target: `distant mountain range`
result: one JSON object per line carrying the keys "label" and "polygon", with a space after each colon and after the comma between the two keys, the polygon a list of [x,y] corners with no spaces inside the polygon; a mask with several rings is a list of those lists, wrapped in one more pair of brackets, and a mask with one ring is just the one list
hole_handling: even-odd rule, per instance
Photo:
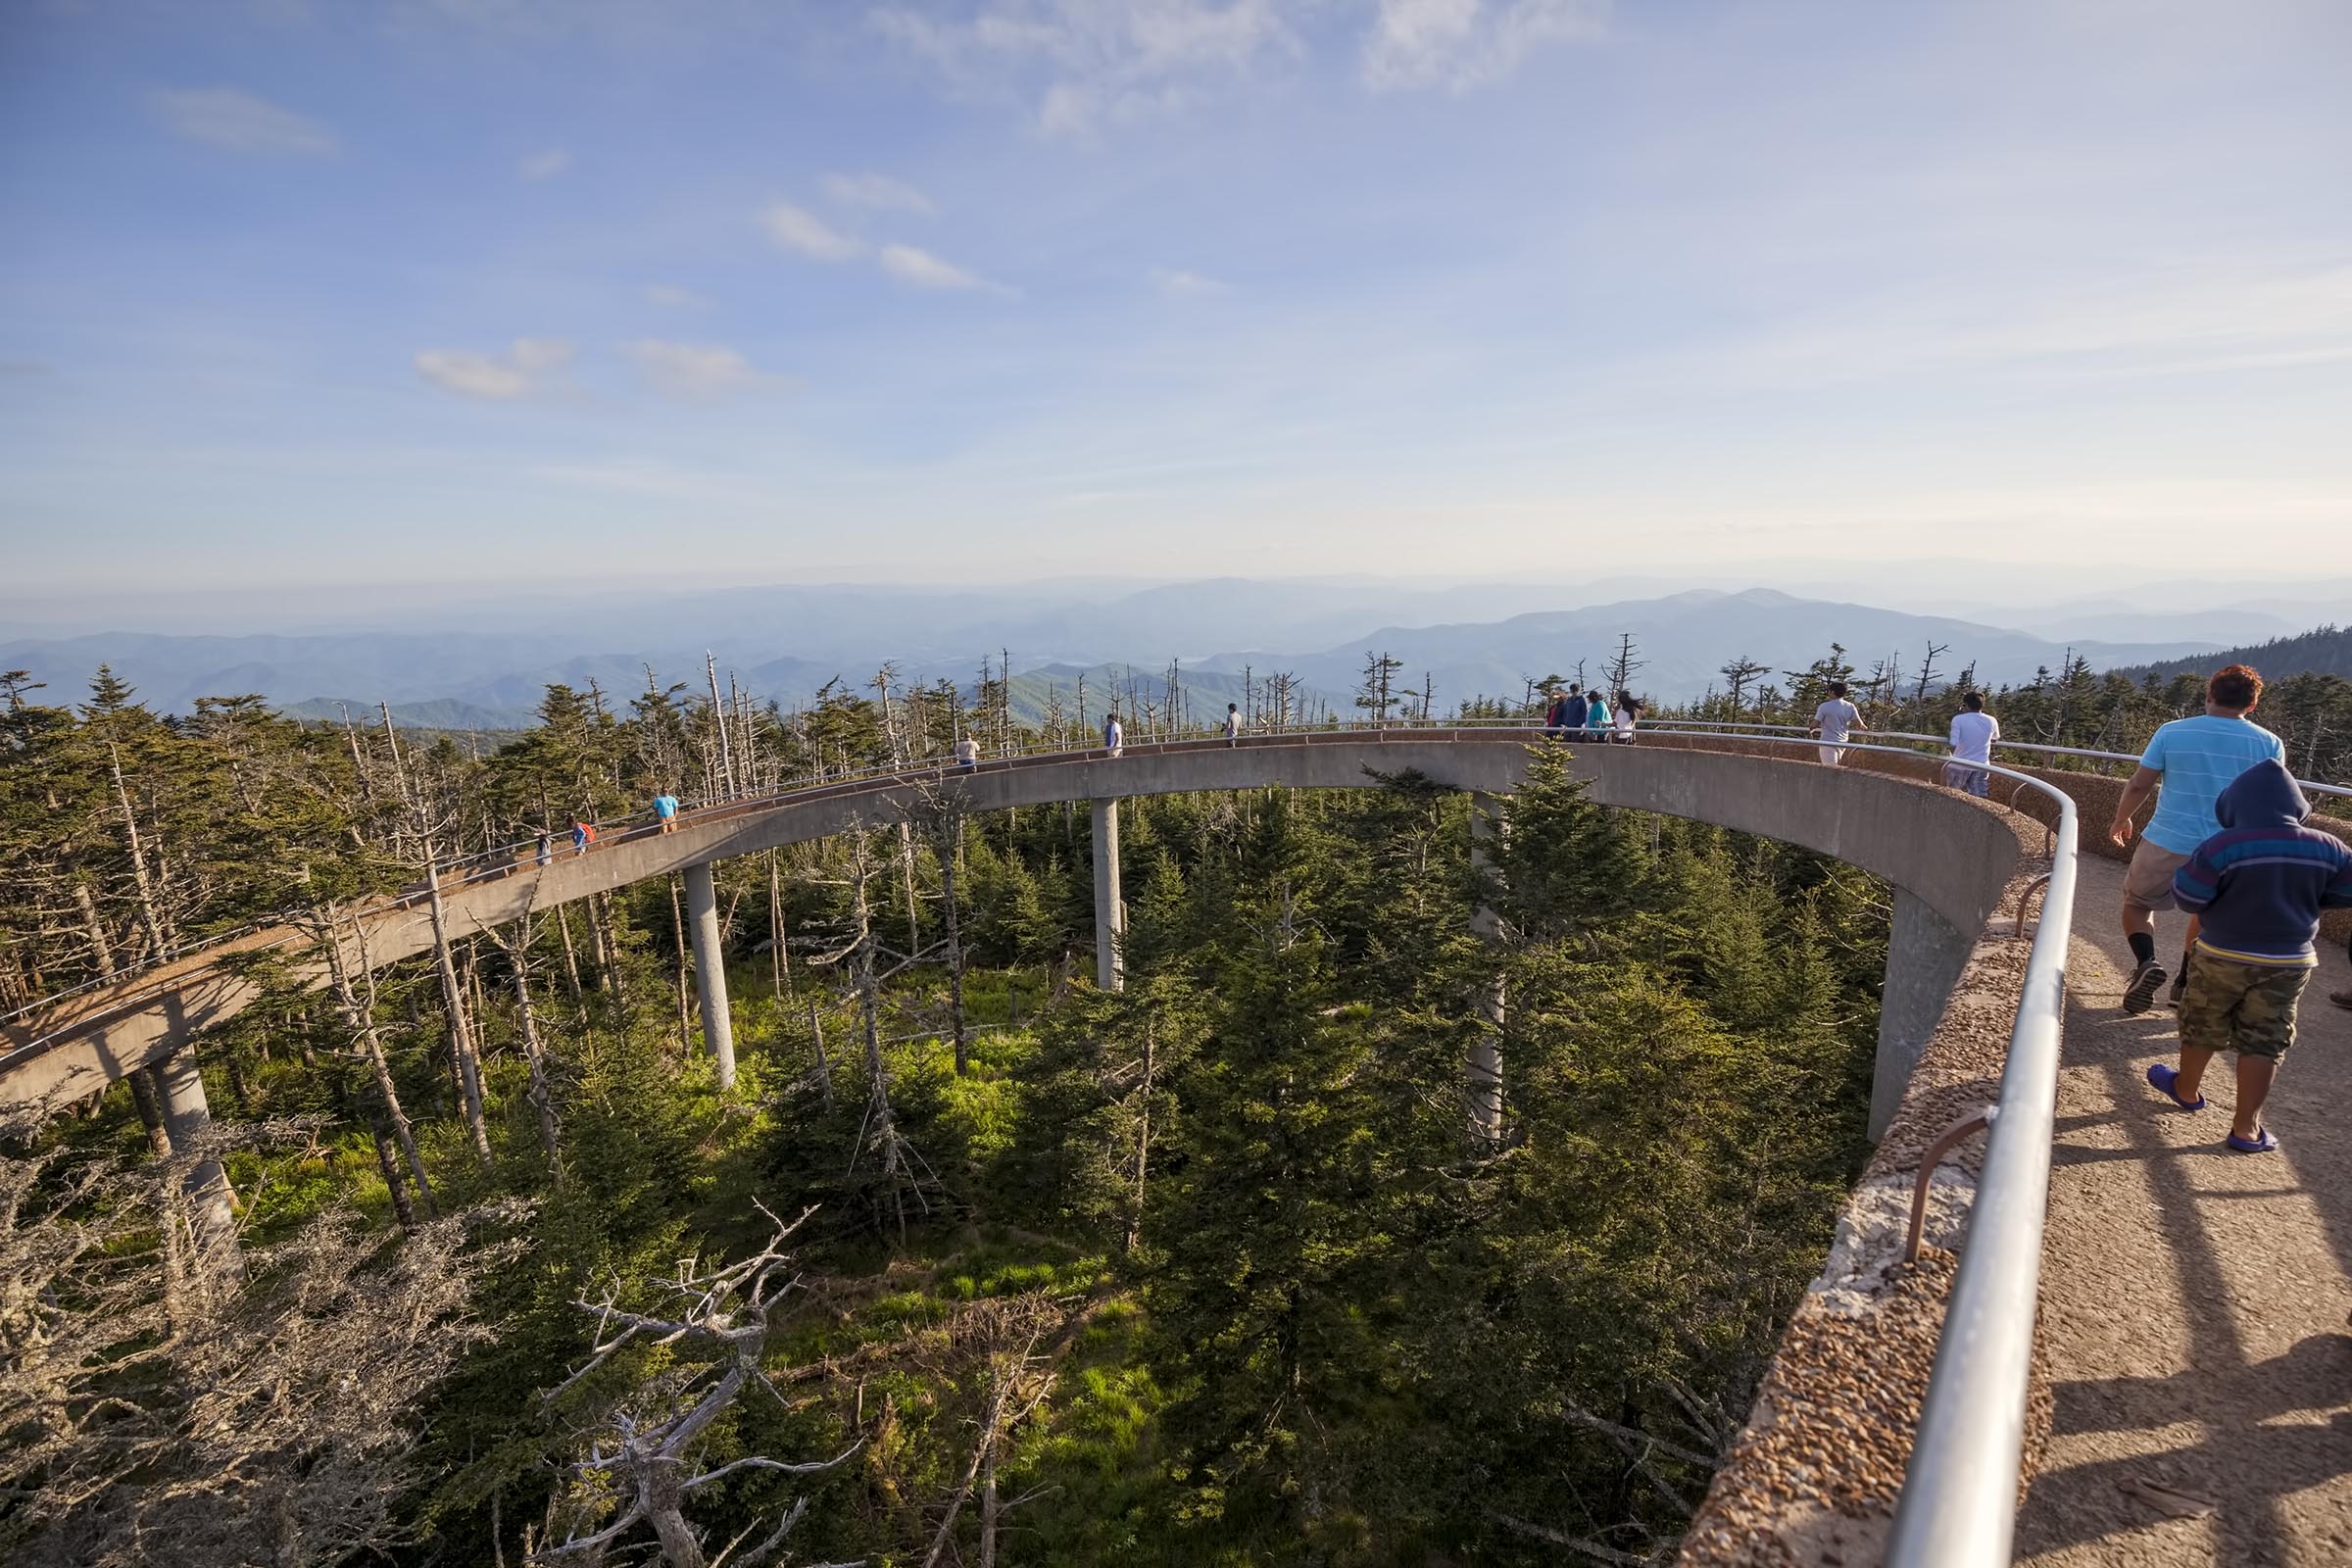
{"label": "distant mountain range", "polygon": [[720,677],[792,707],[836,677],[861,690],[885,661],[896,661],[901,683],[975,682],[983,662],[1011,657],[1017,709],[1042,712],[1049,687],[1072,688],[1081,669],[1099,691],[1131,666],[1148,685],[1179,659],[1197,714],[1238,697],[1243,677],[1281,669],[1345,712],[1369,652],[1402,660],[1399,687],[1434,679],[1440,711],[1475,695],[1516,697],[1546,673],[1597,679],[1621,634],[1632,633],[1643,663],[1635,684],[1666,701],[1699,696],[1727,661],[1745,656],[1779,670],[1808,665],[1838,640],[1862,670],[1887,659],[1913,671],[1932,641],[1946,678],[1971,665],[1986,684],[2025,680],[2076,651],[2105,667],[2203,657],[2219,640],[2180,629],[2224,624],[2211,612],[2110,614],[2086,606],[2085,621],[2138,632],[2129,639],[2062,639],[1984,622],[1752,589],[1594,600],[1608,584],[1428,584],[1338,576],[1303,580],[1207,579],[1140,589],[1075,582],[957,591],[865,585],[769,588],[516,603],[495,614],[496,631],[450,628],[238,636],[120,633],[0,641],[0,667],[30,669],[54,700],[72,701],[104,662],[161,710],[187,711],[198,697],[257,692],[289,710],[331,719],[338,699],[358,711],[388,701],[398,721],[433,728],[510,729],[528,723],[547,683],[597,684],[616,702],[645,690],[649,664],[660,682],[702,688],[704,650],[720,654]]}

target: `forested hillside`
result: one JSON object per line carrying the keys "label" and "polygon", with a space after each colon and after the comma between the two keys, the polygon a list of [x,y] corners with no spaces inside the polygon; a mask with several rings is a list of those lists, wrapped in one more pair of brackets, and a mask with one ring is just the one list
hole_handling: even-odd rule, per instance
{"label": "forested hillside", "polygon": [[[126,1087],[7,1132],[0,1555],[19,1563],[753,1562],[1159,1564],[1656,1561],[1671,1547],[1828,1242],[1834,1211],[1859,1165],[1887,908],[1881,884],[1787,847],[1592,805],[1553,752],[1541,753],[1476,863],[1468,801],[1408,774],[1359,792],[1255,792],[1127,803],[1128,987],[1094,988],[1087,812],[1057,807],[965,816],[949,804],[717,868],[742,1070],[722,1091],[700,1042],[676,883],[645,882],[314,992],[291,982],[200,1044],[219,1141],[161,1158]],[[996,748],[1048,738],[1015,723],[1005,689],[833,692],[805,711],[548,689],[538,727],[491,753],[376,728],[298,723],[232,696],[165,721],[104,672],[85,697],[7,683],[0,757],[0,1009],[20,1008],[247,921],[285,918],[321,934],[447,858],[634,810],[666,784],[703,797],[943,752],[960,729]],[[177,1175],[218,1153],[238,1193],[242,1264],[200,1251]],[[1463,1068],[1498,984],[1507,996],[1501,1138],[1471,1132]]]}
{"label": "forested hillside", "polygon": [[2328,624],[2302,634],[2273,639],[2257,645],[2233,649],[2199,660],[2172,661],[2122,671],[2133,680],[2153,675],[2162,680],[2188,671],[2220,667],[2226,663],[2242,662],[2255,666],[2272,679],[2298,674],[2328,675],[2352,679],[2352,627]]}

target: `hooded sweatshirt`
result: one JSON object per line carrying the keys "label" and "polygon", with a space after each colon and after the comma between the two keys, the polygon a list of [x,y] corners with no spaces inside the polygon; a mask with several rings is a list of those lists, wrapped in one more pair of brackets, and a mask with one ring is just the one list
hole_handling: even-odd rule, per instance
{"label": "hooded sweatshirt", "polygon": [[2251,766],[2220,794],[2214,811],[2223,830],[2205,840],[2175,873],[2174,892],[2179,907],[2202,918],[2198,949],[2233,963],[2306,968],[2317,963],[2314,941],[2323,907],[2352,906],[2352,849],[2333,836],[2302,825],[2311,808],[2292,777],[2278,760],[2266,760]]}

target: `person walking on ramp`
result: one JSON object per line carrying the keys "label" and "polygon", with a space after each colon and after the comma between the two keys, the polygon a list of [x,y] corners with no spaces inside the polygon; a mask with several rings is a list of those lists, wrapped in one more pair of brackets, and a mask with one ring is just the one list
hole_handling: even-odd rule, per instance
{"label": "person walking on ramp", "polygon": [[2298,1000],[2317,962],[2315,943],[2323,907],[2352,906],[2352,849],[2332,835],[2304,826],[2311,808],[2291,775],[2274,759],[2250,766],[2222,792],[2215,807],[2221,831],[2203,840],[2173,875],[2173,897],[2180,907],[2202,917],[2179,1012],[2180,1066],[2158,1063],[2148,1068],[2148,1082],[2185,1109],[2202,1108],[2201,1080],[2212,1055],[2226,1048],[2236,1051],[2236,1116],[2228,1143],[2238,1152],[2266,1152],[2279,1146],[2262,1120],[2262,1110],[2279,1063],[2294,1041]]}
{"label": "person walking on ramp", "polygon": [[661,834],[668,834],[676,829],[680,803],[670,790],[665,789],[654,799],[654,808],[660,826]]}
{"label": "person walking on ramp", "polygon": [[1949,786],[1980,798],[1988,798],[1989,788],[1990,748],[1999,738],[1999,725],[1993,715],[1985,712],[1983,694],[1972,690],[1963,695],[1963,710],[1953,716],[1949,726],[1951,757],[1944,771]]}
{"label": "person walking on ramp", "polygon": [[1816,708],[1812,728],[1824,743],[1818,748],[1821,764],[1828,766],[1840,766],[1849,731],[1865,729],[1858,710],[1847,700],[1849,688],[1845,681],[1828,682],[1826,700]]}
{"label": "person walking on ramp", "polygon": [[[2120,919],[2136,966],[2121,1003],[2126,1015],[2147,1011],[2168,975],[2156,956],[2155,911],[2173,904],[2173,874],[2214,830],[2214,808],[2222,792],[2249,767],[2267,759],[2284,763],[2285,751],[2278,736],[2251,722],[2247,715],[2258,706],[2264,684],[2258,672],[2236,663],[2214,674],[2207,684],[2205,713],[2160,725],[2144,750],[2137,771],[2122,790],[2108,833],[2116,848],[2131,847],[2134,815],[2154,793],[2156,809],[2130,860]],[[2185,984],[2189,954],[2197,937],[2197,918],[2192,914],[2173,994],[2177,1003]]]}
{"label": "person walking on ramp", "polygon": [[1106,715],[1103,726],[1102,735],[1103,748],[1111,758],[1119,758],[1123,749],[1123,728],[1114,710]]}

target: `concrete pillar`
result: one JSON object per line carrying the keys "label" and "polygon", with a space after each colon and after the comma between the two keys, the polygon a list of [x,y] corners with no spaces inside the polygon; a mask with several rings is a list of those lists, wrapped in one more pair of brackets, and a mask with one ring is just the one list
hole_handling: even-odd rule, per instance
{"label": "concrete pillar", "polygon": [[1116,799],[1097,799],[1092,802],[1092,842],[1099,988],[1108,991],[1123,990],[1123,943],[1126,911],[1121,892],[1119,860],[1118,807]]}
{"label": "concrete pillar", "polygon": [[1974,937],[1959,932],[1918,898],[1898,887],[1894,896],[1867,1136],[1876,1144],[1895,1116],[1917,1062],[1938,1024],[1952,991],[1973,953]]}
{"label": "concrete pillar", "polygon": [[736,1067],[715,890],[710,865],[707,862],[686,866],[684,876],[685,902],[706,1043],[715,1060],[719,1086],[726,1090],[735,1084]]}
{"label": "concrete pillar", "polygon": [[[212,1120],[195,1051],[183,1048],[155,1065],[153,1071],[162,1093],[165,1122],[173,1151],[184,1156],[199,1148]],[[197,1244],[208,1262],[220,1260],[224,1248],[232,1258],[235,1240],[233,1194],[219,1158],[197,1159],[182,1180]]]}
{"label": "concrete pillar", "polygon": [[[1464,1074],[1470,1135],[1474,1147],[1492,1148],[1500,1144],[1503,1133],[1503,1092],[1500,1037],[1507,1013],[1506,983],[1499,976],[1479,1003],[1488,1020],[1488,1028],[1471,1046]],[[1484,869],[1490,863],[1485,846],[1495,832],[1496,801],[1492,794],[1480,792],[1473,794],[1471,858],[1474,868]],[[1471,930],[1492,942],[1499,938],[1499,921],[1495,910],[1483,905],[1472,911]]]}

